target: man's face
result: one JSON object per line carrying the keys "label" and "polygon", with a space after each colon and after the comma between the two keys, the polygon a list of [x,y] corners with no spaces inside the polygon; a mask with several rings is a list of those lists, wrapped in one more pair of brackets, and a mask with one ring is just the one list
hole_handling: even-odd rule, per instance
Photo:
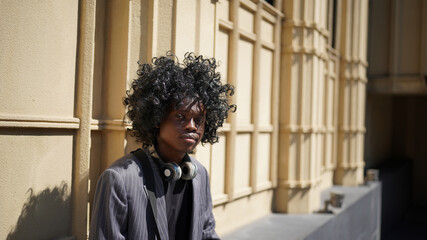
{"label": "man's face", "polygon": [[165,118],[161,123],[159,127],[159,133],[157,137],[157,145],[160,156],[166,161],[173,161],[178,163],[181,161],[185,154],[191,152],[198,144],[202,138],[204,133],[206,113],[205,112],[202,105],[197,102],[197,101],[186,99],[177,110],[172,106],[169,110]]}

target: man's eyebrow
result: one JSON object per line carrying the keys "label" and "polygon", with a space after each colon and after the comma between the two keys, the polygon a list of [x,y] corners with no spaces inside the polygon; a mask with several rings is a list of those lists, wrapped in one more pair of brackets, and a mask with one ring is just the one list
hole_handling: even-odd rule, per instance
{"label": "man's eyebrow", "polygon": [[175,110],[179,113],[184,113],[197,114],[199,116],[204,117],[205,115],[205,111],[200,110],[194,111],[190,109],[186,110],[188,109],[177,109],[179,110]]}

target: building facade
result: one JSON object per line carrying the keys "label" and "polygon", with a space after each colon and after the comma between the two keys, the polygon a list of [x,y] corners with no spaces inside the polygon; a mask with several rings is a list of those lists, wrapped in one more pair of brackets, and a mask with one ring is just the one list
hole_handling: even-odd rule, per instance
{"label": "building facade", "polygon": [[171,50],[180,59],[187,51],[217,58],[223,81],[234,85],[237,91],[232,100],[238,107],[221,129],[219,144],[199,146],[194,156],[204,164],[210,175],[211,187],[218,234],[224,234],[274,211],[286,213],[310,213],[321,208],[320,192],[334,184],[353,186],[363,183],[365,120],[365,106],[367,79],[368,0],[211,0],[112,0],[20,1],[0,0],[0,79],[0,209],[1,215],[0,238],[16,239],[30,236],[34,239],[41,239],[73,236],[77,239],[86,239],[91,205],[98,175],[113,161],[138,147],[125,129],[131,125],[122,122],[125,112],[122,100],[129,85],[136,76],[137,61],[146,62]]}
{"label": "building facade", "polygon": [[[427,186],[427,148],[427,129],[426,125],[427,119],[427,2],[422,0],[399,1],[381,1],[371,1],[368,55],[370,65],[367,72],[369,80],[367,92],[366,123],[367,128],[365,158],[366,166],[370,168],[374,167],[382,169],[383,181],[383,235],[387,237],[387,232],[392,231],[402,219],[409,219],[413,221],[405,224],[412,227],[416,226],[415,219],[423,219],[427,208],[427,194],[425,190]],[[408,218],[408,212],[416,213]]]}

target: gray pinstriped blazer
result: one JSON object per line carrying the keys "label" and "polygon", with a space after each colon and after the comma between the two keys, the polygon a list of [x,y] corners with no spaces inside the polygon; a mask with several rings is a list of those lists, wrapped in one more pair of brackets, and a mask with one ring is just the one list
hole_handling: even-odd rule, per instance
{"label": "gray pinstriped blazer", "polygon": [[[141,164],[133,154],[128,154],[114,162],[114,163],[102,173],[98,181],[93,207],[90,229],[90,239],[156,239],[155,229],[156,223],[149,203],[149,199],[144,189],[143,173],[141,170]],[[192,217],[190,229],[190,239],[219,239],[215,231],[215,221],[212,211],[212,203],[210,191],[208,174],[205,168],[196,159],[190,158],[198,167],[198,175],[192,180],[193,192]],[[161,240],[169,239],[168,232],[168,225],[167,221],[163,182],[159,173],[158,168],[151,157],[149,157],[155,180],[155,193],[157,200],[157,225]]]}

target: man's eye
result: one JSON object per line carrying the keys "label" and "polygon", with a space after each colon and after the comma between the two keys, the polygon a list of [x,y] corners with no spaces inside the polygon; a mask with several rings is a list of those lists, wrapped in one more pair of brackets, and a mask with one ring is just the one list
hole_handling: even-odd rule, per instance
{"label": "man's eye", "polygon": [[181,114],[177,114],[175,117],[178,119],[182,119],[185,117]]}
{"label": "man's eye", "polygon": [[197,123],[204,123],[205,119],[203,118],[198,118],[196,119]]}

